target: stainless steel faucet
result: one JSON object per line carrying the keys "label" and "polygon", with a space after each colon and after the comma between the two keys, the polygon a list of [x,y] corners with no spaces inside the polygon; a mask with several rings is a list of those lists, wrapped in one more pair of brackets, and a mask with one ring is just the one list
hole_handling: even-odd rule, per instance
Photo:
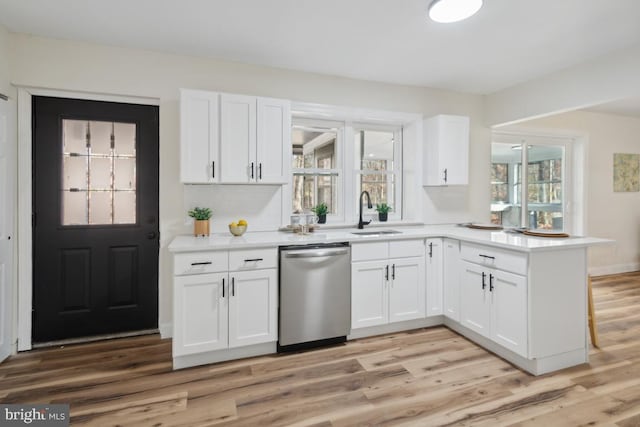
{"label": "stainless steel faucet", "polygon": [[357,228],[359,229],[363,229],[365,224],[367,225],[372,221],[370,220],[364,223],[362,214],[363,206],[363,196],[366,196],[368,208],[370,209],[373,207],[371,201],[369,193],[366,191],[362,191],[359,201],[359,220]]}

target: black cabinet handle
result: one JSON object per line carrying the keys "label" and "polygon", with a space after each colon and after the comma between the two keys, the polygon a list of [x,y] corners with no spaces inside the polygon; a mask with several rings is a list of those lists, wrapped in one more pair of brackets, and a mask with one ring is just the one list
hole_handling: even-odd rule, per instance
{"label": "black cabinet handle", "polygon": [[431,241],[429,244],[429,257],[432,258],[433,254],[433,244]]}
{"label": "black cabinet handle", "polygon": [[215,161],[212,161],[212,178],[215,178]]}
{"label": "black cabinet handle", "polygon": [[385,276],[385,280],[389,281],[389,267],[388,265],[384,268],[386,269]]}
{"label": "black cabinet handle", "polygon": [[392,267],[392,279],[395,280],[395,264],[393,264]]}
{"label": "black cabinet handle", "polygon": [[486,280],[485,282],[486,277],[486,273],[484,272],[482,272],[482,289],[484,290],[486,287]]}
{"label": "black cabinet handle", "polygon": [[495,276],[492,274],[490,274],[489,277],[489,288],[491,292],[492,292],[494,288],[493,281],[493,280]]}
{"label": "black cabinet handle", "polygon": [[207,265],[209,265],[213,263],[210,261],[206,261],[208,262],[197,262],[191,263],[192,266]]}
{"label": "black cabinet handle", "polygon": [[448,179],[448,171],[445,167],[444,172],[444,182],[446,183]]}
{"label": "black cabinet handle", "polygon": [[262,180],[262,163],[259,163],[258,170],[258,179]]}
{"label": "black cabinet handle", "polygon": [[147,238],[151,240],[155,239],[157,236],[156,232],[150,232],[147,234]]}
{"label": "black cabinet handle", "polygon": [[231,296],[235,296],[235,278],[232,277],[231,281],[232,283],[231,292]]}
{"label": "black cabinet handle", "polygon": [[251,162],[251,179],[255,178],[254,177],[254,162]]}
{"label": "black cabinet handle", "polygon": [[495,258],[496,257],[487,255],[481,254],[479,254],[479,256],[487,259],[495,260]]}
{"label": "black cabinet handle", "polygon": [[263,258],[256,258],[252,259],[245,259],[244,262],[256,262],[263,261]]}
{"label": "black cabinet handle", "polygon": [[222,282],[222,297],[225,298],[225,280],[223,277]]}

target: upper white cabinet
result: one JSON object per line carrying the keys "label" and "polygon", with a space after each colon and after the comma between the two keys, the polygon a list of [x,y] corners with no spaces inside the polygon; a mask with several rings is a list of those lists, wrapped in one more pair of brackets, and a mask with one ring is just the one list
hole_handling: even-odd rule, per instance
{"label": "upper white cabinet", "polygon": [[181,183],[212,183],[219,182],[219,145],[220,141],[219,126],[219,94],[212,92],[185,89],[181,89],[180,96],[180,143],[181,165]]}
{"label": "upper white cabinet", "polygon": [[443,115],[438,115],[425,120],[424,125],[424,138],[423,185],[428,186],[459,185],[468,185],[469,129],[469,118],[465,116]]}
{"label": "upper white cabinet", "polygon": [[283,184],[287,182],[290,163],[291,133],[290,101],[277,99],[189,90],[183,89],[181,93],[181,178],[183,183],[262,184]]}
{"label": "upper white cabinet", "polygon": [[443,238],[430,238],[426,240],[426,316],[433,316],[443,314],[443,262]]}

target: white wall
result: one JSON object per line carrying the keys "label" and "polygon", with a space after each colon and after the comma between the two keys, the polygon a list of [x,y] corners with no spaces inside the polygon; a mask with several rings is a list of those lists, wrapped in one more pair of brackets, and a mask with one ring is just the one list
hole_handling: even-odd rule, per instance
{"label": "white wall", "polygon": [[557,72],[501,90],[486,97],[486,125],[493,126],[512,123],[579,109],[611,101],[640,95],[640,45],[635,45]]}
{"label": "white wall", "polygon": [[590,271],[594,274],[609,274],[619,272],[640,270],[640,193],[613,193],[613,153],[631,153],[640,154],[640,118],[613,115],[583,111],[576,111],[521,123],[528,128],[544,130],[560,129],[577,134],[586,134],[588,138],[587,152],[586,215],[586,234],[596,237],[604,237],[616,240],[616,245],[594,247],[589,250],[589,261]]}
{"label": "white wall", "polygon": [[8,96],[13,95],[13,91],[10,86],[9,65],[9,34],[5,27],[0,24],[0,92]]}
{"label": "white wall", "polygon": [[160,223],[161,233],[160,278],[160,323],[171,321],[171,263],[166,247],[175,235],[190,233],[190,228],[184,224],[186,203],[209,198],[214,211],[214,230],[223,228],[227,217],[246,216],[257,227],[267,228],[278,225],[270,214],[280,202],[280,190],[268,187],[246,191],[247,187],[186,187],[179,183],[179,152],[178,91],[180,87],[284,98],[297,101],[360,107],[422,114],[429,116],[441,113],[470,115],[471,121],[470,187],[461,189],[451,187],[424,190],[422,203],[425,220],[430,223],[488,218],[488,174],[490,134],[483,124],[481,97],[431,89],[370,82],[199,58],[35,37],[12,33],[9,38],[11,83],[19,85],[119,95],[154,97],[160,99]]}

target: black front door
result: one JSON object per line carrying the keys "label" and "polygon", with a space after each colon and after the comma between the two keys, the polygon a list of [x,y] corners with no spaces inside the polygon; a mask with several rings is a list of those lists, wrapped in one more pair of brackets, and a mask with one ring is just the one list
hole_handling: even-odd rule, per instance
{"label": "black front door", "polygon": [[159,248],[158,201],[159,134],[158,107],[153,106],[45,97],[33,97],[33,281],[33,342],[40,342],[157,328],[158,298],[158,252]]}

